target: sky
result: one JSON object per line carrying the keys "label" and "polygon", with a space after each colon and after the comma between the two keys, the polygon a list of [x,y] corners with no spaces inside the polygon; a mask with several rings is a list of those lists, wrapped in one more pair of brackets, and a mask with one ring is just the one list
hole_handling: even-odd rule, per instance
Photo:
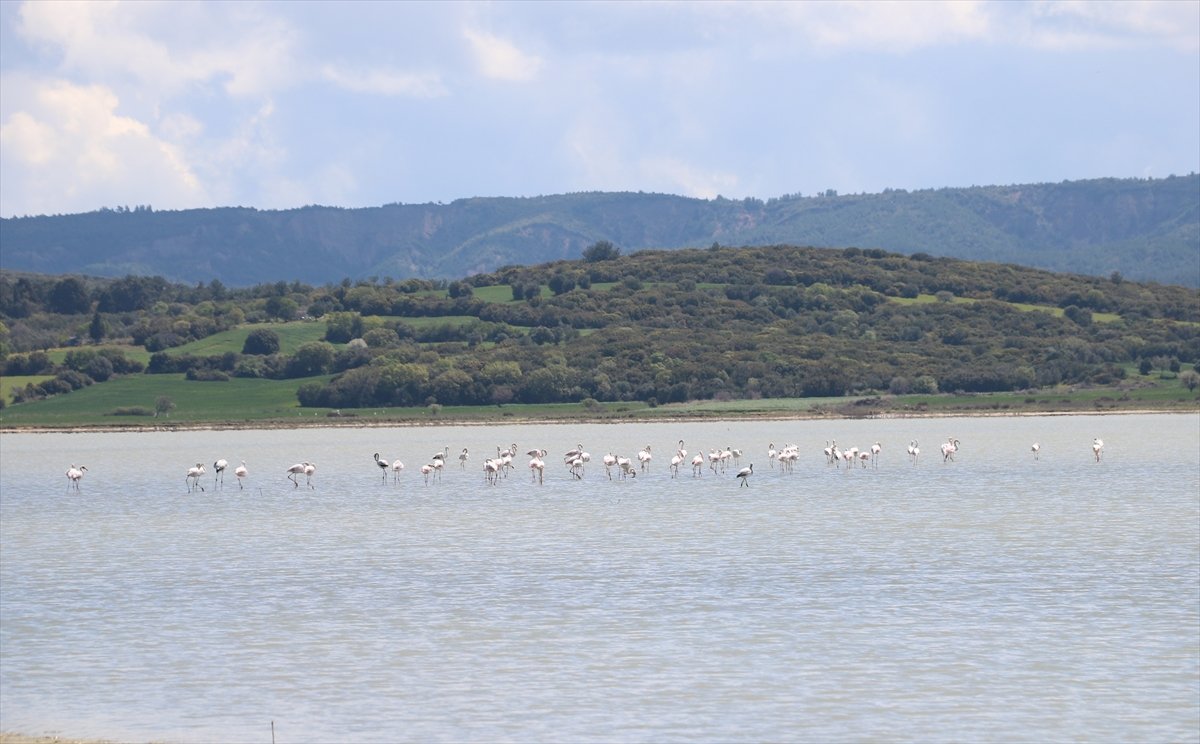
{"label": "sky", "polygon": [[231,206],[284,210],[313,204],[353,207],[440,202],[479,196],[526,196],[595,191],[646,191],[711,199],[780,196],[1050,182],[1103,177],[1163,177],[1200,171],[1200,0],[1153,2],[628,2],[204,2],[0,0],[0,217],[63,214],[146,204],[157,210]]}

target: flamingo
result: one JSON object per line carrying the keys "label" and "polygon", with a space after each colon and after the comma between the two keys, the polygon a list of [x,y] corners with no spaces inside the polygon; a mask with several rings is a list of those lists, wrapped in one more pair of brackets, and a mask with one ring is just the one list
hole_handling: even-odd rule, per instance
{"label": "flamingo", "polygon": [[677,447],[677,453],[681,459],[686,459],[688,453],[684,446],[684,439],[679,439]]}
{"label": "flamingo", "polygon": [[86,466],[77,466],[72,464],[65,473],[68,480],[68,490],[74,489],[79,492],[80,488],[80,482],[84,474],[87,470]]}
{"label": "flamingo", "polygon": [[865,450],[858,453],[858,457],[862,467],[865,469],[867,467],[867,463],[872,459],[872,454],[868,451]]}
{"label": "flamingo", "polygon": [[306,483],[310,488],[315,490],[315,487],[312,483],[312,476],[314,475],[316,468],[315,464],[309,462],[305,462],[303,471],[306,477]]}
{"label": "flamingo", "polygon": [[678,474],[679,468],[685,459],[677,452],[670,460],[670,469],[672,478],[676,478]]}
{"label": "flamingo", "polygon": [[612,479],[611,472],[611,468],[617,464],[617,457],[610,452],[602,456],[602,462],[604,464],[606,475],[610,481]]}
{"label": "flamingo", "polygon": [[226,459],[221,458],[214,462],[214,488],[216,487],[219,476],[221,486],[223,486],[223,474],[228,465],[228,463]]}
{"label": "flamingo", "polygon": [[768,454],[769,464],[772,469],[774,469],[776,460],[778,456],[778,453],[775,448],[775,444],[773,442],[768,444]]}
{"label": "flamingo", "polygon": [[583,455],[585,453],[581,453],[569,462],[569,469],[572,475],[577,479],[582,479],[584,470],[585,461]]}
{"label": "flamingo", "polygon": [[878,457],[882,449],[881,444],[877,441],[872,445],[870,449],[872,462],[876,468],[878,464]]}
{"label": "flamingo", "polygon": [[468,453],[468,448],[464,447],[458,457],[460,464],[460,469],[465,469],[465,464],[469,456]]}
{"label": "flamingo", "polygon": [[1102,440],[1098,438],[1095,438],[1092,447],[1096,462],[1101,462],[1101,454],[1104,444]]}
{"label": "flamingo", "polygon": [[648,443],[643,450],[638,452],[637,455],[640,465],[641,471],[646,471],[652,458],[651,447]]}
{"label": "flamingo", "polygon": [[202,491],[206,490],[200,485],[199,480],[206,472],[202,463],[197,463],[196,465],[188,469],[185,482],[189,482],[189,492],[193,491],[198,487]]}
{"label": "flamingo", "polygon": [[498,479],[499,469],[499,462],[491,458],[486,458],[483,464],[483,467],[486,481],[491,485],[495,485]]}
{"label": "flamingo", "polygon": [[1035,460],[1035,461],[1040,459],[1040,444],[1035,442],[1031,447],[1031,451]]}
{"label": "flamingo", "polygon": [[620,457],[618,459],[618,464],[621,470],[621,478],[625,479],[628,477],[632,477],[636,478],[637,472],[633,467],[632,461],[630,458]]}
{"label": "flamingo", "polygon": [[441,477],[445,463],[444,458],[434,458],[431,464],[433,471],[434,478],[437,482],[441,482]]}
{"label": "flamingo", "polygon": [[918,464],[919,459],[920,449],[917,441],[913,440],[909,446],[908,451],[913,460],[914,465]]}
{"label": "flamingo", "polygon": [[533,455],[528,464],[531,472],[531,479],[539,483],[540,486],[543,482],[545,464],[543,459],[548,452],[543,449],[539,450],[533,450]]}
{"label": "flamingo", "polygon": [[298,488],[298,481],[296,476],[304,473],[307,463],[302,461],[301,463],[297,463],[289,467],[286,471],[288,479],[292,481],[294,485],[294,488]]}
{"label": "flamingo", "polygon": [[946,443],[942,444],[941,449],[945,463],[946,462],[954,460],[954,456],[959,446],[959,440],[950,437]]}
{"label": "flamingo", "polygon": [[397,459],[390,465],[393,473],[393,483],[398,482],[399,477],[404,468],[404,463],[399,459]]}
{"label": "flamingo", "polygon": [[737,472],[736,476],[741,482],[740,486],[748,486],[748,478],[753,472],[753,465],[752,462],[749,466],[741,469]]}
{"label": "flamingo", "polygon": [[425,485],[429,485],[430,474],[434,472],[434,465],[430,463],[421,466],[420,471],[424,479]]}
{"label": "flamingo", "polygon": [[234,473],[238,480],[239,490],[244,490],[243,481],[248,475],[248,471],[244,459],[240,465],[235,468]]}
{"label": "flamingo", "polygon": [[729,448],[730,454],[732,455],[733,463],[735,467],[740,465],[740,459],[742,455],[742,451],[737,448]]}
{"label": "flamingo", "polygon": [[691,463],[692,465],[693,477],[700,477],[702,474],[704,459],[703,455],[698,453],[692,459]]}
{"label": "flamingo", "polygon": [[389,462],[385,459],[382,459],[377,451],[373,456],[376,464],[380,469],[382,476],[382,482],[386,483],[387,473],[390,466]]}

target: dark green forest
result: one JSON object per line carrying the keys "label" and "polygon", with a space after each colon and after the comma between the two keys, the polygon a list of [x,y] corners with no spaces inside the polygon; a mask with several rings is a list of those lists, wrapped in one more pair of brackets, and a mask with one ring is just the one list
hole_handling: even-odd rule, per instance
{"label": "dark green forest", "polygon": [[[0,285],[0,345],[5,375],[55,375],[52,379],[13,392],[16,402],[67,392],[120,375],[182,373],[193,381],[216,384],[236,376],[294,380],[303,405],[342,408],[636,400],[660,403],[695,400],[1031,390],[1065,384],[1114,385],[1141,369],[1190,373],[1200,359],[1200,292],[1185,287],[1132,282],[1115,273],[1104,277],[1061,274],[1016,266],[853,248],[839,250],[783,246],[624,252],[602,240],[585,249],[583,259],[504,268],[455,281],[389,278],[313,285],[284,281],[231,290],[217,280],[180,285],[158,277],[98,278],[1,273]],[[251,330],[243,345],[214,354],[194,354],[181,347],[238,327]],[[311,329],[312,339],[287,352],[267,321]],[[149,358],[144,363],[119,350],[92,347],[115,342],[138,345]],[[43,350],[65,345],[72,349],[61,362]]]}
{"label": "dark green forest", "polygon": [[345,276],[355,280],[384,277],[454,280],[493,271],[500,266],[579,258],[587,246],[605,239],[625,251],[781,244],[872,249],[1006,263],[1105,277],[1118,271],[1124,278],[1200,287],[1200,174],[1160,179],[1103,179],[1045,184],[887,191],[876,195],[794,194],[772,199],[699,199],[648,193],[583,193],[522,198],[468,198],[447,204],[389,205],[358,209],[317,206],[278,211],[236,207],[158,212],[148,205],[106,207],[86,214],[18,217],[0,220],[0,269],[57,274],[68,272],[95,276],[156,275],[178,282],[217,281],[238,288],[282,280],[319,284]]}

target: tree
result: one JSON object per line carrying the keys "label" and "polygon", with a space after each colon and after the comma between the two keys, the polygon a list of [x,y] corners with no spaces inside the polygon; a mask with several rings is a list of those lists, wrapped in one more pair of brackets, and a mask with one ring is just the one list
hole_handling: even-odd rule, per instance
{"label": "tree", "polygon": [[248,335],[242,349],[242,354],[266,355],[278,353],[280,349],[280,337],[275,331],[268,329],[256,329]]}
{"label": "tree", "polygon": [[105,337],[105,325],[98,310],[93,315],[88,331],[88,335],[94,343],[98,343]]}
{"label": "tree", "polygon": [[155,402],[155,416],[163,415],[164,417],[168,417],[170,411],[174,409],[176,405],[170,397],[164,395],[158,397]]}
{"label": "tree", "polygon": [[616,247],[610,242],[605,240],[596,242],[583,251],[582,256],[585,262],[592,263],[617,259],[620,255],[620,249]]}
{"label": "tree", "polygon": [[52,312],[63,314],[77,314],[86,313],[91,304],[85,287],[79,279],[72,277],[68,277],[57,282],[51,291],[48,304],[49,308]]}
{"label": "tree", "polygon": [[295,301],[288,297],[280,296],[274,296],[267,299],[264,308],[268,316],[286,321],[294,319],[298,309],[298,305]]}
{"label": "tree", "polygon": [[1198,373],[1194,370],[1189,370],[1181,373],[1179,377],[1181,384],[1189,390],[1189,392],[1193,392],[1200,384],[1200,373]]}

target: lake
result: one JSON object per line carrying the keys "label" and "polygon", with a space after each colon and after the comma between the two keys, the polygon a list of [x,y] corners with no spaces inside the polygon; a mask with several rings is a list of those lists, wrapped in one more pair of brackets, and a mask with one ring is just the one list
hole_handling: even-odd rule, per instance
{"label": "lake", "polygon": [[[323,429],[0,435],[0,729],[135,742],[271,742],[295,742],[648,741],[1196,741],[1200,736],[1200,415],[1150,415]],[[667,463],[681,438],[689,454],[725,446],[743,450],[740,466],[755,465],[746,488],[727,470],[672,478]],[[632,458],[649,443],[653,460],[637,478],[609,480],[599,459],[609,451]],[[883,446],[875,466],[831,467],[821,451],[833,439],[842,447]],[[516,468],[493,487],[484,480],[483,457],[516,442]],[[796,443],[801,454],[789,473],[767,458],[768,444]],[[593,455],[580,478],[572,477],[561,456],[579,443]],[[427,485],[418,468],[443,448],[451,453],[442,476]],[[548,449],[544,484],[531,483],[526,449]],[[310,487],[287,480],[286,468],[305,459],[317,465]],[[375,452],[406,464],[397,483],[372,461]],[[188,493],[186,470],[197,462],[207,465],[201,491]],[[72,464],[88,466],[77,493],[69,490],[65,470]],[[961,440],[953,462],[943,462],[938,448],[949,436]],[[230,460],[223,489],[212,480],[217,457]],[[250,471],[241,490],[231,470],[243,459]],[[914,438],[922,450],[915,464],[905,450]],[[1099,463],[1091,450],[1097,436],[1106,443]]]}

